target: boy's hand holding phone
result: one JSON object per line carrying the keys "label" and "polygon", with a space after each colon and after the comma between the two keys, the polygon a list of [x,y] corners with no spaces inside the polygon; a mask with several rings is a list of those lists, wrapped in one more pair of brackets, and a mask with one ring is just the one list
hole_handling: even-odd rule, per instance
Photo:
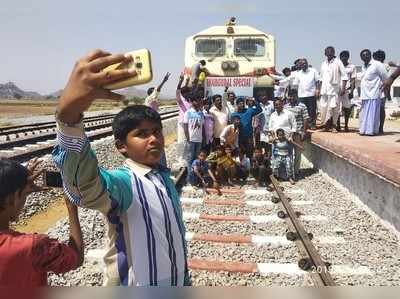
{"label": "boy's hand holding phone", "polygon": [[121,100],[123,96],[112,92],[103,86],[132,77],[136,76],[136,70],[132,69],[117,69],[106,71],[102,71],[106,68],[114,64],[124,63],[128,63],[132,61],[132,57],[121,54],[111,54],[102,50],[95,50],[77,61],[60,99],[58,107],[58,118],[65,123],[77,123],[80,119],[81,113],[88,109],[95,99],[100,99]]}

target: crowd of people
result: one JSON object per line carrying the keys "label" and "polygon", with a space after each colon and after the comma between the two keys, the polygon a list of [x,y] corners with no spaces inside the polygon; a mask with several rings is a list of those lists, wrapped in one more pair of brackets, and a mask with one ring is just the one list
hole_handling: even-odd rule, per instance
{"label": "crowd of people", "polygon": [[[107,84],[135,76],[134,72],[125,69],[102,72],[104,68],[116,63],[130,63],[130,58],[120,54],[112,54],[99,50],[95,50],[79,60],[75,65],[58,104],[56,116],[57,128],[57,142],[53,152],[53,159],[61,174],[68,213],[70,238],[68,245],[44,235],[19,233],[13,229],[12,223],[17,221],[29,194],[46,190],[36,183],[42,172],[39,161],[33,160],[25,166],[7,159],[0,159],[0,286],[34,287],[47,285],[47,272],[64,273],[79,267],[84,259],[84,244],[78,216],[78,207],[96,210],[104,215],[108,225],[108,239],[105,257],[104,285],[169,286],[191,285],[188,268],[185,230],[179,196],[165,164],[164,140],[161,118],[158,112],[158,95],[169,76],[168,72],[158,87],[149,90],[145,105],[128,106],[117,114],[113,122],[113,132],[116,150],[126,158],[124,164],[112,171],[101,168],[85,132],[82,115],[96,99],[122,100],[122,96],[104,88]],[[299,171],[301,152],[308,130],[316,128],[317,110],[316,99],[320,97],[321,127],[326,130],[338,130],[337,124],[341,108],[345,117],[345,130],[356,90],[354,82],[354,68],[349,62],[349,52],[343,51],[337,59],[333,47],[325,49],[326,59],[319,74],[309,66],[306,59],[297,59],[295,69],[285,68],[283,75],[277,74],[275,96],[237,97],[227,86],[222,95],[215,94],[210,97],[204,91],[205,61],[194,67],[196,75],[186,78],[181,74],[176,92],[179,110],[178,139],[188,171],[188,183],[205,188],[212,185],[219,191],[221,185],[240,184],[252,175],[259,186],[270,187],[270,174],[294,183]],[[362,50],[361,57],[364,62],[360,96],[362,109],[360,134],[371,135],[379,133],[381,109],[384,105],[382,91],[387,92],[393,82],[400,74],[400,67],[389,78],[384,69],[382,52],[375,52],[373,60],[370,50]]]}

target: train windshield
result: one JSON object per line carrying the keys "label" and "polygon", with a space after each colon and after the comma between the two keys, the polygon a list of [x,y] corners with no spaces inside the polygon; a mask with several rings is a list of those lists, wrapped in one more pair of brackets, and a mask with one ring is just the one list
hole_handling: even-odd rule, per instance
{"label": "train windshield", "polygon": [[223,56],[225,55],[226,45],[226,41],[223,39],[198,39],[196,42],[196,51],[195,49],[196,56],[201,57],[218,57]]}
{"label": "train windshield", "polygon": [[265,42],[263,39],[243,38],[239,38],[234,40],[234,47],[235,55],[237,56],[246,55],[244,56],[258,57],[265,56],[266,49],[265,48]]}

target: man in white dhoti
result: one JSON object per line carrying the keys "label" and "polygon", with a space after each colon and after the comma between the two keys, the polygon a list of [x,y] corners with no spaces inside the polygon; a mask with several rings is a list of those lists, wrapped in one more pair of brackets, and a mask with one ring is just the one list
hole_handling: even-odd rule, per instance
{"label": "man in white dhoti", "polygon": [[321,70],[321,82],[320,101],[321,123],[324,127],[326,131],[331,130],[334,132],[338,132],[334,126],[337,122],[340,111],[340,102],[339,97],[344,95],[348,78],[345,68],[340,59],[336,58],[335,54],[335,50],[332,46],[325,49],[325,55],[327,59],[322,63]]}
{"label": "man in white dhoti", "polygon": [[360,97],[362,102],[359,131],[360,135],[369,135],[371,136],[379,134],[381,97],[381,93],[383,82],[389,78],[384,66],[381,62],[375,61],[371,56],[371,51],[365,48],[360,54],[361,59],[364,63],[362,67],[362,72],[360,88],[361,88],[361,93]]}

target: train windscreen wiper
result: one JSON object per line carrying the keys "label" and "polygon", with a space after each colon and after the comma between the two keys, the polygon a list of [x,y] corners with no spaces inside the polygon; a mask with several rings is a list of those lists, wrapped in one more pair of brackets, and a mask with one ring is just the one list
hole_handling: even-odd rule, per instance
{"label": "train windscreen wiper", "polygon": [[246,55],[247,54],[241,53],[241,49],[240,48],[236,48],[236,53],[234,53],[238,56],[242,56],[246,58],[248,62],[249,62],[253,61]]}
{"label": "train windscreen wiper", "polygon": [[219,48],[213,55],[212,57],[208,59],[208,62],[212,62],[220,53],[222,50],[222,48]]}

